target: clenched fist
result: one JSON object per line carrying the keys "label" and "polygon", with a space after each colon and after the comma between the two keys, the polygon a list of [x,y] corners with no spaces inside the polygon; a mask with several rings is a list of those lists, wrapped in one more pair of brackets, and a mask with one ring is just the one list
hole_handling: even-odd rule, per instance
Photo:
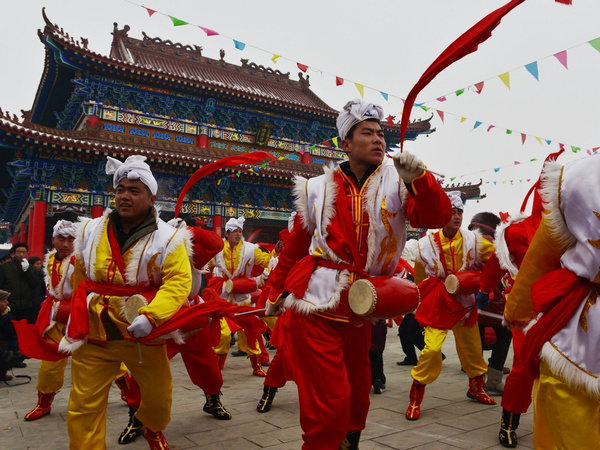
{"label": "clenched fist", "polygon": [[400,178],[407,183],[412,183],[412,181],[422,175],[423,171],[423,164],[421,160],[411,153],[405,151],[402,153],[398,153],[393,156],[393,161]]}

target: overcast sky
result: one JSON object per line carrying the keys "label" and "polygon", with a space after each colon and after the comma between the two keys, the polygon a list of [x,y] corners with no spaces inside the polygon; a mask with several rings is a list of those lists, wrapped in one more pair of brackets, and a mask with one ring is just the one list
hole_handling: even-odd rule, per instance
{"label": "overcast sky", "polygon": [[[93,52],[109,55],[113,22],[131,27],[130,36],[142,39],[142,30],[150,36],[203,47],[203,55],[217,59],[221,48],[226,51],[225,60],[238,65],[241,57],[289,73],[297,80],[296,61],[308,66],[312,91],[338,111],[346,101],[359,95],[354,83],[365,85],[364,98],[378,103],[399,121],[402,102],[418,78],[442,50],[477,21],[509,0],[319,0],[290,1],[260,0],[221,0],[217,1],[149,0],[141,1],[29,0],[1,2],[1,35],[0,108],[15,113],[31,108],[43,69],[44,49],[36,33],[45,26],[40,11],[45,5],[48,17],[75,38],[86,37]],[[527,0],[505,18],[489,40],[475,52],[442,72],[420,95],[416,101],[444,113],[444,123],[437,112],[414,109],[410,118],[428,118],[433,112],[435,133],[406,144],[405,148],[419,156],[431,169],[446,174],[446,182],[480,182],[487,199],[466,203],[465,218],[484,210],[516,213],[527,190],[538,177],[544,157],[563,143],[568,146],[563,161],[584,157],[587,151],[600,146],[600,53],[586,42],[600,37],[600,2],[596,0],[573,0],[574,6],[565,6],[550,0]],[[538,61],[539,82],[523,66]],[[174,27],[170,19],[160,12],[194,24]],[[553,55],[566,49],[568,70]],[[510,78],[509,90],[498,76],[508,71]],[[221,35],[208,37],[197,25],[216,31]],[[232,38],[247,44],[243,52],[235,48]],[[484,80],[484,90],[475,94],[473,86]],[[336,87],[334,75],[344,78],[344,85]],[[158,11],[152,17],[138,4]],[[271,60],[273,54],[283,55],[275,65]],[[453,93],[465,87],[467,91],[458,97]],[[571,151],[571,145],[583,149],[576,154]],[[435,100],[444,94],[448,99],[442,102]],[[378,91],[389,94],[387,102]],[[527,135],[524,145],[520,132]]]}

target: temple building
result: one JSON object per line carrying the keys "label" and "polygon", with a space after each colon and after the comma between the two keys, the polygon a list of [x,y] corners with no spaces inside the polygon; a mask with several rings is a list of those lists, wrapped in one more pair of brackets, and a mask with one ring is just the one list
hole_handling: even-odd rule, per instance
{"label": "temple building", "polygon": [[[335,122],[338,112],[321,100],[310,88],[309,77],[300,72],[296,81],[288,74],[244,60],[237,64],[227,62],[223,49],[218,60],[203,55],[202,48],[149,37],[144,32],[142,40],[129,36],[130,27],[114,25],[110,56],[91,52],[86,38],[76,40],[48,19],[42,10],[45,27],[37,33],[46,50],[44,68],[32,108],[19,116],[0,110],[0,222],[0,237],[30,244],[30,255],[42,256],[50,241],[52,226],[61,218],[75,220],[79,216],[99,217],[114,200],[111,178],[105,174],[106,155],[122,160],[133,154],[145,155],[158,181],[157,205],[166,219],[173,216],[177,198],[187,180],[198,168],[227,156],[266,150],[279,159],[275,162],[220,170],[197,183],[186,195],[181,214],[202,219],[207,227],[220,233],[229,217],[246,216],[245,235],[261,229],[257,241],[274,242],[280,229],[286,226],[292,206],[291,188],[294,176],[312,177],[322,173],[322,166],[343,159],[345,155],[339,147]],[[406,137],[409,141],[434,132],[428,120],[410,122]],[[400,126],[383,123],[388,147],[399,143]]]}

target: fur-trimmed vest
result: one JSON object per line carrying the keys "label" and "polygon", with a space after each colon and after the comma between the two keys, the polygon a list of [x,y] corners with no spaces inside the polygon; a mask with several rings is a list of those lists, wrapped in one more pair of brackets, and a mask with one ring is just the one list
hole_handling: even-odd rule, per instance
{"label": "fur-trimmed vest", "polygon": [[[334,310],[339,304],[343,291],[349,288],[353,278],[351,271],[319,266],[318,261],[325,260],[337,263],[349,263],[333,251],[328,244],[332,233],[343,233],[351,239],[356,239],[353,223],[343,224],[340,229],[331,225],[338,222],[332,220],[336,214],[336,199],[338,195],[346,195],[339,188],[335,178],[341,176],[339,166],[324,168],[325,174],[308,180],[301,177],[296,178],[294,190],[296,209],[301,219],[303,227],[312,238],[309,249],[309,254],[317,258],[317,267],[311,275],[305,294],[300,299],[292,294],[287,297],[285,306],[306,313]],[[404,185],[399,183],[398,174],[392,163],[385,162],[371,175],[362,190],[363,211],[369,215],[369,229],[367,239],[368,253],[364,271],[370,275],[393,275],[406,240],[406,220],[402,200],[408,193]]]}
{"label": "fur-trimmed vest", "polygon": [[[219,277],[227,280],[235,278],[250,278],[252,269],[254,265],[256,245],[242,240],[241,244],[242,246],[239,263],[232,274],[228,269],[223,256],[223,251],[216,255],[214,259],[215,267],[213,273],[214,277]],[[239,304],[249,304],[251,298],[251,294],[240,294],[226,293],[224,283],[218,295],[232,303]]]}

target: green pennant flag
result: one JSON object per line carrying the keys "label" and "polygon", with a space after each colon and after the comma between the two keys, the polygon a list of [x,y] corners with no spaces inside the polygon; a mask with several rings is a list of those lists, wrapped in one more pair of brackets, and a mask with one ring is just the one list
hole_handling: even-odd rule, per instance
{"label": "green pennant flag", "polygon": [[465,92],[465,89],[460,89],[456,91],[455,90],[455,95],[458,96],[459,96]]}
{"label": "green pennant flag", "polygon": [[536,161],[538,160],[535,158],[534,158],[530,160],[531,162]]}
{"label": "green pennant flag", "polygon": [[264,168],[266,168],[267,164],[265,163],[261,166]]}
{"label": "green pennant flag", "polygon": [[506,132],[506,134],[512,134],[512,130],[507,129]]}
{"label": "green pennant flag", "polygon": [[592,40],[588,42],[590,45],[598,51],[600,52],[600,37],[597,38]]}
{"label": "green pennant flag", "polygon": [[571,146],[571,149],[573,153],[576,153],[582,149],[579,147]]}
{"label": "green pennant flag", "polygon": [[428,111],[430,108],[423,105],[420,105],[421,109],[425,110],[423,111]]}
{"label": "green pennant flag", "polygon": [[237,172],[236,175],[238,177],[240,177],[241,176],[241,172]]}
{"label": "green pennant flag", "polygon": [[456,177],[451,177],[450,180],[451,182],[455,180]]}
{"label": "green pennant flag", "polygon": [[179,26],[186,25],[189,23],[182,20],[176,18],[172,16],[167,16],[171,19],[174,26]]}

